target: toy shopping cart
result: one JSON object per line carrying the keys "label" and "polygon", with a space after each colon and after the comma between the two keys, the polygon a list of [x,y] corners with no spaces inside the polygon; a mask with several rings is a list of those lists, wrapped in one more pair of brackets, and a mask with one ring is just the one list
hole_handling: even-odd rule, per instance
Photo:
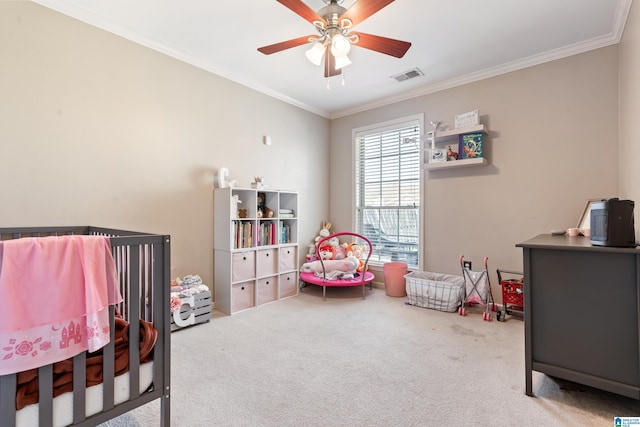
{"label": "toy shopping cart", "polygon": [[466,296],[458,312],[462,316],[466,315],[465,305],[472,305],[479,304],[484,306],[483,320],[490,321],[491,319],[490,311],[498,311],[493,299],[487,266],[488,257],[484,257],[484,270],[475,271],[471,270],[470,263],[466,264],[462,254],[460,257],[460,264],[462,269],[466,290]]}
{"label": "toy shopping cart", "polygon": [[[507,314],[517,313],[522,315],[524,311],[524,280],[523,273],[521,272],[497,269],[497,275],[502,291],[502,310],[497,312],[497,320],[505,322]],[[520,276],[516,278],[511,276]]]}

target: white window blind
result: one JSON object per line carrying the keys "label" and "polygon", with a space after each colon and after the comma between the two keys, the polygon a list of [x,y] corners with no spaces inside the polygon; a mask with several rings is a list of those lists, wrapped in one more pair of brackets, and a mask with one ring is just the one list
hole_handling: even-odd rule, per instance
{"label": "white window blind", "polygon": [[370,262],[379,263],[394,261],[404,262],[414,267],[419,265],[420,209],[420,181],[421,177],[420,160],[420,138],[421,132],[420,123],[417,119],[388,126],[355,132],[355,192],[356,196],[355,211],[355,222],[357,232],[367,237],[373,243],[373,252]]}

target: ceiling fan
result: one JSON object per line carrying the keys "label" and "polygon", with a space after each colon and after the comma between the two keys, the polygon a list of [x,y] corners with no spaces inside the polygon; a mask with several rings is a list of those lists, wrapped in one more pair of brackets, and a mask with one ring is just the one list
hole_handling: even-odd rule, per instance
{"label": "ceiling fan", "polygon": [[299,0],[276,0],[280,3],[314,25],[319,35],[309,35],[258,48],[261,53],[268,55],[305,44],[312,43],[312,47],[306,52],[306,56],[313,63],[319,66],[324,55],[324,74],[326,78],[342,74],[342,68],[351,63],[347,55],[352,44],[357,46],[399,58],[402,58],[410,47],[411,43],[370,34],[351,31],[354,27],[395,0],[356,0],[349,9],[342,7],[343,0],[323,0],[327,5],[316,12]]}

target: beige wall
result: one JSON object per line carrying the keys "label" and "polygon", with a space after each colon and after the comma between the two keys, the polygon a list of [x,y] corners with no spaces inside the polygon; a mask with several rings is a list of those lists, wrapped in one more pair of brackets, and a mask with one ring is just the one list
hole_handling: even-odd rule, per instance
{"label": "beige wall", "polygon": [[351,183],[351,129],[417,113],[424,113],[427,126],[431,120],[442,120],[444,125],[452,126],[456,114],[478,109],[483,123],[491,130],[486,148],[490,166],[425,172],[424,200],[425,220],[424,270],[460,274],[458,258],[461,253],[474,262],[474,268],[480,268],[483,257],[488,256],[492,282],[496,286],[495,269],[522,269],[521,250],[514,245],[538,234],[575,226],[588,199],[618,196],[618,46],[613,46],[499,76],[332,121],[330,211],[332,221],[339,229],[351,227],[350,205],[353,196]]}
{"label": "beige wall", "polygon": [[[0,2],[0,137],[2,165],[0,169],[0,226],[96,225],[172,235],[172,277],[199,273],[208,284],[213,284],[213,186],[216,169],[225,165],[242,186],[248,187],[254,176],[263,175],[270,188],[300,191],[300,239],[304,242],[315,237],[322,220],[328,216],[328,158],[329,120],[320,117],[29,2]],[[271,135],[274,144],[269,148],[262,144],[263,135]]]}
{"label": "beige wall", "polygon": [[[331,219],[335,230],[351,229],[352,178],[351,129],[424,112],[426,123],[438,119],[451,126],[454,115],[477,108],[491,131],[487,146],[490,166],[425,173],[425,270],[459,273],[457,261],[460,252],[477,263],[488,255],[490,268],[521,269],[521,251],[513,245],[534,235],[574,225],[587,199],[619,195],[640,201],[639,166],[633,120],[640,112],[640,85],[635,77],[640,69],[638,8],[633,6],[621,44],[334,120],[327,120],[29,2],[0,2],[0,141],[2,148],[0,226],[76,225],[85,224],[171,234],[173,243],[172,276],[198,273],[210,284],[212,277],[213,178],[217,168],[225,165],[242,185],[247,186],[254,175],[264,175],[270,187],[300,191],[301,230],[299,237],[303,250],[316,234],[322,220]],[[260,144],[265,133],[274,139],[271,148]]]}
{"label": "beige wall", "polygon": [[635,218],[636,240],[640,242],[640,151],[640,139],[638,129],[638,117],[640,117],[640,72],[640,6],[637,2],[632,4],[623,36],[620,46],[620,125],[620,151],[619,155],[620,163],[620,188],[621,196],[635,201],[638,205],[635,209]]}

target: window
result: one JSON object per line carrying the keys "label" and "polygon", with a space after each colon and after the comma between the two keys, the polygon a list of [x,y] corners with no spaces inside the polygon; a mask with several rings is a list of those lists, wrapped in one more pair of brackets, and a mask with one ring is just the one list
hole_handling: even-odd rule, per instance
{"label": "window", "polygon": [[355,165],[355,227],[358,233],[364,235],[372,242],[373,252],[370,261],[382,263],[392,261],[404,262],[411,266],[419,267],[420,247],[421,145],[420,139],[422,123],[422,116],[417,116],[354,131]]}

